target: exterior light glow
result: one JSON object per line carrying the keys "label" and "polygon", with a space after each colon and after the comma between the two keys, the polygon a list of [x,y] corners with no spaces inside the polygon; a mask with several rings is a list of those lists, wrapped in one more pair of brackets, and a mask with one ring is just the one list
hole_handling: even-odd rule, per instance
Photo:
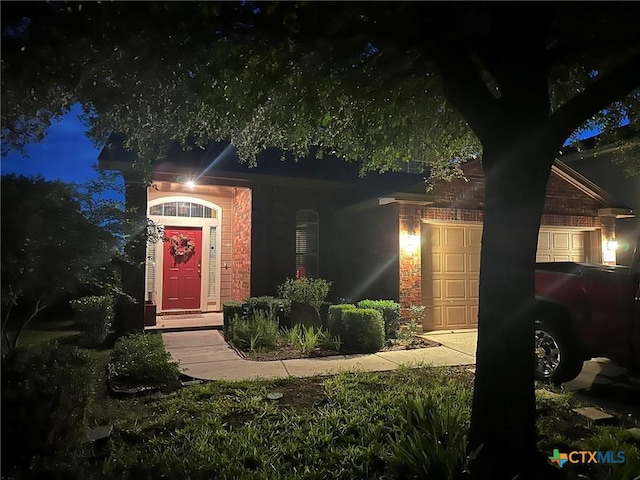
{"label": "exterior light glow", "polygon": [[418,249],[420,245],[420,237],[416,234],[411,234],[403,233],[400,237],[400,246],[403,252],[410,254],[414,254]]}
{"label": "exterior light glow", "polygon": [[618,247],[618,242],[614,240],[610,240],[603,243],[603,264],[616,265],[616,251]]}
{"label": "exterior light glow", "polygon": [[195,186],[195,182],[192,180],[190,180],[185,183],[185,184],[189,189],[193,190]]}

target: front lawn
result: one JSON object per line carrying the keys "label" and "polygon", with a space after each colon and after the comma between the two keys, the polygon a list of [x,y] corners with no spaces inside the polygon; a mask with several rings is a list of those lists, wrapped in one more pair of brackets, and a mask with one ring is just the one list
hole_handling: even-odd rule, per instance
{"label": "front lawn", "polygon": [[[108,405],[93,422],[114,424],[109,453],[103,464],[88,466],[92,478],[148,479],[163,478],[198,479],[285,479],[316,478],[347,479],[402,478],[413,465],[400,464],[393,459],[419,457],[404,440],[416,430],[406,420],[409,411],[415,413],[414,401],[430,405],[438,419],[452,421],[444,412],[458,412],[460,424],[449,424],[449,431],[433,431],[443,443],[448,442],[448,453],[434,451],[431,469],[440,473],[457,462],[468,420],[473,372],[464,367],[442,368],[414,368],[404,368],[390,372],[343,373],[335,376],[266,381],[212,382],[187,387],[169,395],[155,394],[146,397],[125,399],[106,398]],[[552,395],[538,391],[540,450],[552,454],[554,447],[562,451],[623,449],[627,456],[626,473],[634,472],[640,460],[639,443],[625,429],[638,424],[627,418],[618,426],[601,427],[593,425],[570,410],[579,403],[570,395],[557,391]],[[591,465],[590,469],[580,466],[565,467],[570,479],[586,473],[590,479],[634,478],[623,476],[624,466]],[[437,475],[429,478],[450,478]]]}
{"label": "front lawn", "polygon": [[[402,368],[388,372],[356,372],[327,376],[234,382],[217,381],[185,386],[169,393],[157,390],[134,395],[115,395],[107,390],[105,382],[105,365],[98,363],[94,382],[67,374],[69,382],[95,383],[95,391],[88,404],[83,419],[75,418],[79,428],[67,429],[74,434],[57,442],[58,448],[46,450],[48,457],[34,463],[29,473],[19,478],[161,479],[386,479],[417,478],[458,479],[465,465],[465,433],[468,427],[474,371],[466,367],[434,368]],[[620,465],[568,465],[563,470],[567,479],[587,478],[594,480],[633,478],[639,470],[640,444],[626,429],[639,424],[628,416],[612,426],[596,426],[571,411],[578,403],[572,395],[538,385],[538,407],[539,449],[550,456],[557,447],[560,451],[583,450],[625,451],[627,463]],[[135,354],[151,359],[150,366],[157,366],[169,357],[156,354],[162,343],[134,338],[127,349],[116,346],[123,365],[137,364]],[[92,443],[82,433],[99,426],[112,426],[110,438]],[[157,339],[157,334],[147,334],[148,340]]]}

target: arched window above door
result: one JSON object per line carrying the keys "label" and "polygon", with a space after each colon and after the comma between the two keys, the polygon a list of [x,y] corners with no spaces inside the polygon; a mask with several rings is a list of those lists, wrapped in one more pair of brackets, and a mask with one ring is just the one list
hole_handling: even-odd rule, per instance
{"label": "arched window above door", "polygon": [[216,218],[217,214],[216,210],[198,203],[186,201],[169,201],[157,205],[151,206],[149,210],[149,214],[152,215],[174,217],[209,218]]}

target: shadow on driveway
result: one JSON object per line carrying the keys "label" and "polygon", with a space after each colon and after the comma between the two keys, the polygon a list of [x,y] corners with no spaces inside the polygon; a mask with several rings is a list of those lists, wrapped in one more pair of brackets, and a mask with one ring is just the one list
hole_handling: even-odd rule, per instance
{"label": "shadow on driveway", "polygon": [[620,366],[605,358],[595,358],[585,362],[581,373],[573,380],[562,385],[569,391],[574,393],[577,398],[609,411],[614,412],[622,416],[631,416],[640,421],[640,375]]}

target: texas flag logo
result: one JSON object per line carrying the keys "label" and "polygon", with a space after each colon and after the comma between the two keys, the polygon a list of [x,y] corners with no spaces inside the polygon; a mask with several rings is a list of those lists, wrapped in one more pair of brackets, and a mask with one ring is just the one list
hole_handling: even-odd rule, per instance
{"label": "texas flag logo", "polygon": [[554,463],[560,467],[564,467],[563,466],[568,460],[568,455],[565,453],[560,453],[558,449],[554,449],[553,454],[552,456],[548,457],[551,462]]}

